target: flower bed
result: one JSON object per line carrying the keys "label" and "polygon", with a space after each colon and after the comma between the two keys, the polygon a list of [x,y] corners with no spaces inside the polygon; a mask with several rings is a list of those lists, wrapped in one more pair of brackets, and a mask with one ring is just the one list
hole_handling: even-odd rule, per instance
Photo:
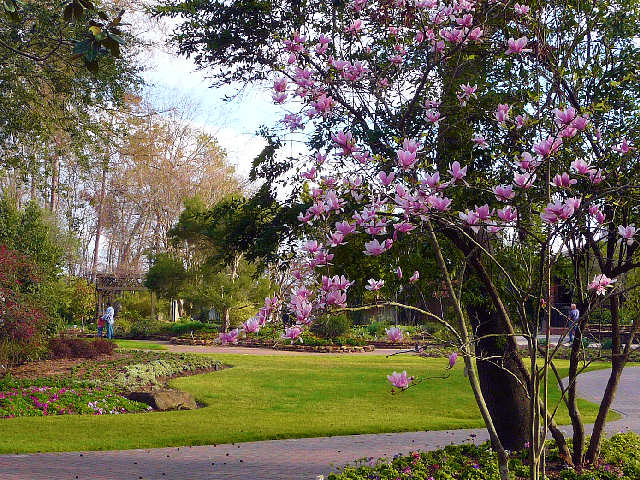
{"label": "flower bed", "polygon": [[[230,346],[237,346],[255,348],[272,348],[278,350],[314,352],[324,353],[329,352],[358,353],[372,351],[376,348],[372,345],[355,345],[333,344],[328,341],[322,342],[314,342],[289,344],[279,343],[273,340],[259,339],[241,339]],[[212,339],[173,337],[171,337],[170,343],[178,345],[186,345],[201,346],[218,344],[219,341]]]}
{"label": "flower bed", "polygon": [[45,376],[47,372],[41,371],[38,378],[33,378],[33,369],[16,370],[17,374],[23,373],[25,378],[15,378],[8,376],[0,380],[0,418],[10,418],[18,416],[34,416],[76,414],[115,414],[143,412],[149,410],[148,405],[127,399],[124,395],[132,390],[164,384],[169,378],[200,373],[221,368],[220,363],[210,358],[192,354],[173,354],[165,352],[152,352],[132,351],[106,359],[91,359],[67,365],[66,370],[62,373],[52,365],[52,359],[47,364],[54,374]]}
{"label": "flower bed", "polygon": [[[390,460],[382,459],[376,460],[371,458],[362,460],[354,465],[343,468],[341,472],[328,474],[327,480],[388,480],[405,479],[438,480],[500,480],[496,457],[487,443],[479,446],[471,445],[449,446],[442,450],[418,453],[405,456],[397,456]],[[565,467],[559,458],[557,448],[550,447],[547,466],[547,474],[549,479],[576,480],[637,480],[640,476],[640,436],[633,433],[615,435],[603,441],[601,461],[590,468],[578,471]],[[526,480],[528,469],[527,463],[528,451],[512,452],[509,462],[510,470],[516,480]]]}
{"label": "flower bed", "polygon": [[0,392],[0,418],[10,418],[22,416],[39,416],[73,414],[89,414],[94,415],[117,414],[142,412],[151,409],[145,404],[129,400],[108,389],[77,386],[73,388],[48,386],[31,386],[27,387],[15,387]]}

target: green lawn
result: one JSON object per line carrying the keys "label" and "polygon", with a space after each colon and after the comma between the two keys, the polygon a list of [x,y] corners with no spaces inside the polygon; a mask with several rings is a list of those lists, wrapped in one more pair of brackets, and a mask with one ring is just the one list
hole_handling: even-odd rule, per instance
{"label": "green lawn", "polygon": [[115,341],[118,347],[122,349],[131,349],[154,350],[167,350],[167,347],[164,345],[155,343],[151,341],[130,340],[120,339],[116,339]]}
{"label": "green lawn", "polygon": [[[394,371],[407,370],[410,374],[426,377],[439,375],[445,372],[446,359],[423,359],[407,356],[389,358],[374,356],[260,356],[223,354],[215,358],[234,367],[217,372],[172,380],[173,386],[190,392],[208,407],[192,411],[104,416],[35,417],[1,420],[0,453],[119,449],[223,443],[282,438],[481,427],[482,423],[460,361],[448,379],[429,379],[401,394],[391,395],[386,375]],[[597,406],[586,402],[579,402],[585,421],[593,421]],[[563,410],[558,418],[566,423],[569,419]],[[555,388],[550,396],[557,401],[559,396]]]}

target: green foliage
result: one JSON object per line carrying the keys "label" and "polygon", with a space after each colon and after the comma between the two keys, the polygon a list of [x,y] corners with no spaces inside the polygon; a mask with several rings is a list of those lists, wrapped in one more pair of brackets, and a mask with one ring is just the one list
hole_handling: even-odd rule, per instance
{"label": "green foliage", "polygon": [[52,319],[49,329],[49,334],[53,336],[62,326],[74,324],[79,324],[90,321],[95,314],[96,302],[95,286],[85,279],[78,277],[64,276],[42,285],[37,294],[38,299]]}
{"label": "green foliage", "polygon": [[161,253],[151,257],[151,266],[147,274],[145,281],[145,286],[159,295],[163,297],[172,299],[178,297],[178,292],[187,277],[187,273],[182,260],[167,253]]}
{"label": "green foliage", "polygon": [[600,343],[603,350],[611,350],[612,348],[612,339],[610,338],[603,338]]}
{"label": "green foliage", "polygon": [[161,333],[173,336],[181,336],[189,334],[192,332],[213,332],[217,331],[216,325],[195,321],[185,321],[187,322],[165,323],[160,330]]}
{"label": "green foliage", "polygon": [[315,320],[311,327],[311,331],[320,337],[325,338],[332,339],[339,337],[345,336],[349,333],[351,325],[351,321],[347,314],[343,313],[344,314],[330,315],[326,315]]}
{"label": "green foliage", "polygon": [[53,279],[59,274],[65,259],[65,249],[66,236],[59,228],[52,217],[34,202],[29,202],[24,209],[18,209],[16,201],[5,196],[0,199],[0,244],[4,244],[9,248],[29,256],[38,267],[39,272],[46,279]]}

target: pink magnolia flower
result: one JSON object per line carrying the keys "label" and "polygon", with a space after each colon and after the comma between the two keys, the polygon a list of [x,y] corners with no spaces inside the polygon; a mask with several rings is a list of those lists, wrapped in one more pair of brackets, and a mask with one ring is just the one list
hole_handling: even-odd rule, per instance
{"label": "pink magnolia flower", "polygon": [[441,115],[439,111],[433,110],[428,110],[424,113],[428,121],[437,125],[439,121],[443,120],[446,117],[441,117]]}
{"label": "pink magnolia flower", "polygon": [[401,372],[403,373],[398,373],[394,371],[392,374],[387,376],[390,383],[395,387],[403,390],[409,387],[410,383],[413,381],[414,377],[408,377],[406,371]]}
{"label": "pink magnolia flower", "polygon": [[577,133],[577,129],[573,127],[569,126],[567,126],[559,132],[559,136],[562,138],[570,138],[574,137]]}
{"label": "pink magnolia flower", "polygon": [[397,267],[395,272],[398,278],[402,280],[403,274],[401,267]]}
{"label": "pink magnolia flower", "polygon": [[416,270],[410,278],[410,283],[414,283],[418,281],[420,276],[419,271]]}
{"label": "pink magnolia flower", "polygon": [[553,153],[555,153],[562,144],[562,138],[556,138],[548,137],[548,138],[540,142],[533,147],[534,151],[539,155],[544,157]]}
{"label": "pink magnolia flower", "polygon": [[282,92],[277,92],[272,95],[273,102],[277,104],[281,104],[285,102],[286,101],[288,97],[286,93]]}
{"label": "pink magnolia flower", "polygon": [[590,180],[592,184],[597,185],[603,181],[606,177],[602,175],[602,171],[598,169],[597,171],[593,171],[589,174]]}
{"label": "pink magnolia flower", "polygon": [[517,220],[517,210],[511,206],[507,206],[502,209],[499,209],[497,212],[499,218],[505,222],[509,222]]}
{"label": "pink magnolia flower", "polygon": [[631,246],[634,242],[634,238],[633,238],[636,233],[636,227],[632,224],[628,226],[621,226],[623,225],[618,226],[618,232],[622,239],[626,241],[627,245]]}
{"label": "pink magnolia flower", "polygon": [[480,220],[475,212],[468,210],[465,212],[459,212],[459,218],[465,222],[475,233],[478,233],[480,229],[479,222],[480,224]]}
{"label": "pink magnolia flower", "polygon": [[346,133],[341,131],[336,134],[331,135],[332,140],[343,149],[341,155],[346,156],[351,154],[358,149],[355,146],[355,142],[352,137],[351,133]]}
{"label": "pink magnolia flower", "polygon": [[430,188],[438,190],[440,187],[440,176],[438,171],[434,172],[436,173],[429,175],[428,173],[424,179],[424,183]]}
{"label": "pink magnolia flower", "polygon": [[576,111],[574,107],[569,107],[563,110],[557,108],[553,111],[555,115],[555,120],[557,124],[564,125],[568,125],[572,123],[576,116]]}
{"label": "pink magnolia flower", "polygon": [[381,182],[385,187],[390,185],[393,181],[395,177],[394,173],[392,172],[388,174],[385,172],[381,171],[378,176]]}
{"label": "pink magnolia flower", "polygon": [[633,150],[635,150],[635,147],[629,142],[627,138],[623,138],[622,142],[618,145],[613,148],[613,150],[617,152],[622,154],[626,154]]}
{"label": "pink magnolia flower", "polygon": [[519,4],[520,3],[516,3],[514,6],[514,10],[517,15],[526,15],[529,13],[530,9],[528,6]]}
{"label": "pink magnolia flower", "polygon": [[540,163],[539,159],[535,158],[528,152],[523,152],[519,164],[521,168],[528,171],[533,170],[538,167]]}
{"label": "pink magnolia flower", "polygon": [[405,221],[401,222],[399,222],[395,224],[394,225],[394,230],[397,232],[403,233],[407,233],[415,229],[415,225]]}
{"label": "pink magnolia flower", "polygon": [[427,199],[428,204],[434,208],[440,211],[444,211],[448,210],[452,202],[452,200],[448,198],[434,195],[430,195]]}
{"label": "pink magnolia flower", "polygon": [[305,243],[303,247],[304,250],[311,254],[313,254],[317,252],[322,248],[322,244],[317,244],[319,243],[315,240],[310,240]]}
{"label": "pink magnolia flower", "polygon": [[600,275],[595,275],[593,280],[588,286],[588,290],[595,290],[597,295],[606,295],[606,288],[613,287],[613,284],[618,280],[609,278],[604,274],[598,274]]}
{"label": "pink magnolia flower", "polygon": [[461,91],[457,93],[457,97],[459,100],[462,107],[466,106],[467,103],[470,98],[476,98],[477,84],[472,86],[468,84],[463,84],[459,86]]}
{"label": "pink magnolia flower", "polygon": [[254,333],[260,330],[260,322],[257,318],[253,317],[244,322],[243,327],[244,331],[248,333]]}
{"label": "pink magnolia flower", "polygon": [[330,235],[329,241],[332,247],[336,247],[344,244],[344,234],[343,234],[339,232],[331,232]]}
{"label": "pink magnolia flower", "polygon": [[573,185],[577,183],[577,179],[571,179],[567,172],[563,172],[562,174],[556,174],[552,181],[552,185],[561,188],[569,188]]}
{"label": "pink magnolia flower", "polygon": [[510,199],[514,198],[515,194],[511,185],[498,185],[492,190],[497,199],[497,200],[505,202],[510,200]]}
{"label": "pink magnolia flower", "polygon": [[416,152],[412,152],[407,150],[399,150],[395,153],[397,153],[398,163],[400,167],[404,170],[408,170],[414,167],[416,162]]}
{"label": "pink magnolia flower", "polygon": [[589,120],[588,116],[584,115],[586,116],[576,117],[574,120],[571,125],[578,130],[581,131],[585,130],[588,125]]}
{"label": "pink magnolia flower", "polygon": [[389,340],[393,342],[401,342],[403,339],[403,333],[401,329],[396,327],[392,327],[388,329],[385,329],[385,331]]}
{"label": "pink magnolia flower", "polygon": [[382,244],[376,239],[365,243],[365,255],[376,256],[381,254],[385,252],[387,248],[385,243]]}
{"label": "pink magnolia flower", "polygon": [[274,90],[277,92],[284,92],[286,91],[287,83],[287,79],[283,77],[279,79],[274,82]]}
{"label": "pink magnolia flower", "polygon": [[581,202],[582,199],[578,197],[570,197],[565,200],[565,205],[569,206],[575,210],[579,209]]}
{"label": "pink magnolia flower", "polygon": [[235,329],[230,332],[220,332],[219,335],[219,341],[220,339],[222,345],[224,345],[229,343],[233,344],[237,344],[238,342],[239,329]]}
{"label": "pink magnolia flower", "polygon": [[451,163],[449,167],[448,173],[453,177],[454,181],[463,180],[466,175],[467,171],[467,167],[461,168],[460,164],[458,161],[454,161],[452,165]]}
{"label": "pink magnolia flower", "polygon": [[480,135],[474,135],[473,139],[472,140],[478,147],[482,149],[486,149],[488,146],[488,144],[485,137]]}
{"label": "pink magnolia flower", "polygon": [[346,306],[346,299],[347,301],[346,293],[338,290],[333,290],[328,293],[325,297],[325,303],[328,305],[334,305],[340,307]]}
{"label": "pink magnolia flower", "polygon": [[416,153],[421,147],[420,142],[419,144],[416,140],[410,139],[404,139],[403,142],[403,149],[413,153]]}
{"label": "pink magnolia flower", "polygon": [[508,48],[505,53],[508,55],[511,54],[519,54],[525,52],[531,52],[531,49],[526,49],[528,41],[528,37],[524,36],[517,39],[509,38],[508,43]]}
{"label": "pink magnolia flower", "polygon": [[452,352],[449,356],[449,366],[448,368],[450,369],[454,367],[457,360],[458,355],[457,352]]}
{"label": "pink magnolia flower", "polygon": [[354,35],[358,33],[362,30],[363,23],[361,19],[356,19],[346,28],[345,29],[345,33],[351,34]]}
{"label": "pink magnolia flower", "polygon": [[493,212],[491,211],[489,206],[486,204],[480,207],[476,206],[474,212],[477,217],[482,221],[487,221],[491,216]]}
{"label": "pink magnolia flower", "polygon": [[583,175],[589,175],[594,171],[591,166],[588,162],[582,159],[577,159],[571,163],[571,168],[577,173]]}
{"label": "pink magnolia flower", "polygon": [[316,167],[312,167],[311,169],[302,173],[301,176],[306,179],[310,180],[314,180],[316,176],[317,172],[317,168]]}
{"label": "pink magnolia flower", "polygon": [[516,129],[521,129],[526,124],[527,120],[527,115],[517,115],[515,118]]}
{"label": "pink magnolia flower", "polygon": [[344,222],[336,222],[335,227],[336,225],[336,230],[340,233],[345,236],[355,232],[356,230],[356,226],[351,224],[346,221],[342,221]]}
{"label": "pink magnolia flower", "polygon": [[520,188],[527,190],[532,187],[536,179],[536,175],[531,173],[523,173],[525,174],[514,173],[514,179],[513,183]]}
{"label": "pink magnolia flower", "polygon": [[300,339],[300,343],[303,343],[303,341],[301,337],[300,337],[302,333],[302,329],[300,327],[296,326],[292,326],[286,328],[284,333],[281,338],[285,339],[289,339],[293,341],[292,342],[299,338]]}
{"label": "pink magnolia flower", "polygon": [[483,29],[479,27],[476,27],[470,31],[467,38],[471,41],[477,41],[482,37],[483,33]]}
{"label": "pink magnolia flower", "polygon": [[509,117],[510,105],[506,104],[499,104],[497,108],[496,112],[494,112],[494,115],[497,121],[502,124],[506,122],[507,121]]}
{"label": "pink magnolia flower", "polygon": [[472,15],[467,13],[468,14],[464,14],[461,18],[456,18],[456,23],[460,26],[467,27],[471,27],[473,23],[473,17]]}
{"label": "pink magnolia flower", "polygon": [[330,113],[331,109],[335,106],[336,102],[331,96],[322,95],[315,101],[310,104],[314,109],[315,113],[325,116]]}
{"label": "pink magnolia flower", "polygon": [[381,288],[383,287],[385,282],[382,280],[369,279],[368,281],[368,285],[364,287],[366,288],[365,289],[372,291],[377,291]]}

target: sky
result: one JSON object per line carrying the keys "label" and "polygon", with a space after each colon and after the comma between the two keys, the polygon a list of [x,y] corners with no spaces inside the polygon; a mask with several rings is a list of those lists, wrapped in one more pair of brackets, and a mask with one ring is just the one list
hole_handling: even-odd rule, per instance
{"label": "sky", "polygon": [[161,104],[169,104],[177,100],[187,101],[191,108],[191,121],[198,127],[214,135],[220,144],[226,151],[230,161],[245,178],[248,174],[253,158],[261,151],[265,144],[255,133],[261,125],[273,125],[283,116],[279,107],[273,105],[269,92],[264,87],[251,87],[239,97],[230,102],[223,101],[224,96],[234,94],[237,90],[238,84],[223,88],[210,88],[211,81],[207,80],[205,71],[199,71],[191,60],[175,55],[165,48],[155,47],[149,54],[143,76],[148,85],[146,87],[147,93]]}

